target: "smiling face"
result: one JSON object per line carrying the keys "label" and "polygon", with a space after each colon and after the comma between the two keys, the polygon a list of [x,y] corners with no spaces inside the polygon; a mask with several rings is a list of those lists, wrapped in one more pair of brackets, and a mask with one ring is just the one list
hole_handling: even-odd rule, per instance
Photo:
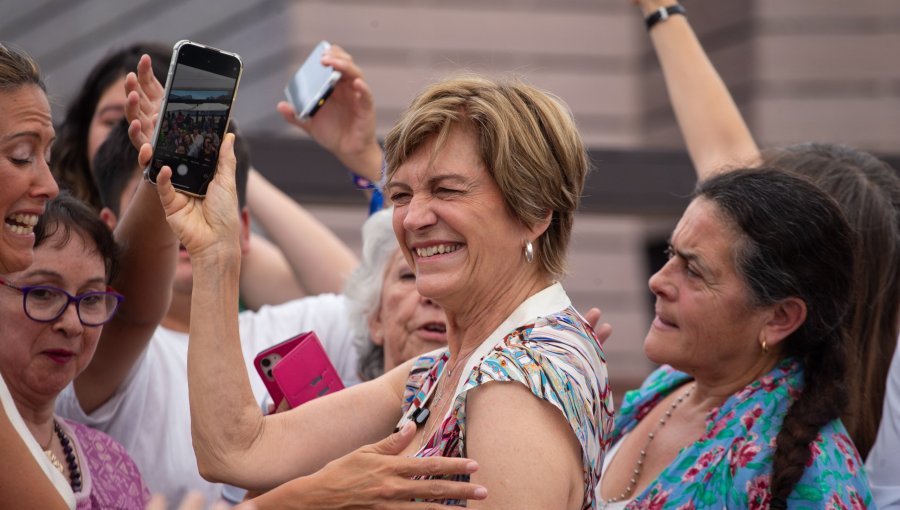
{"label": "smiling face", "polygon": [[88,132],[88,151],[87,155],[89,164],[93,164],[93,159],[98,149],[107,138],[114,127],[125,115],[126,96],[124,87],[125,77],[123,76],[107,88],[100,97],[92,117]]}
{"label": "smiling face", "polygon": [[478,155],[475,135],[469,130],[453,128],[437,154],[433,154],[433,141],[426,143],[399,166],[386,187],[394,204],[393,227],[405,256],[415,270],[417,287],[420,293],[433,299],[449,310],[460,310],[477,303],[489,303],[504,285],[527,280],[526,274],[537,280],[537,270],[527,273],[522,248],[526,239],[535,239],[538,234],[531,232],[512,215],[506,206],[500,190]]}
{"label": "smiling face", "polygon": [[26,85],[10,91],[0,91],[0,159],[0,208],[4,222],[0,238],[0,274],[21,270],[31,265],[34,242],[33,228],[47,201],[58,194],[58,187],[50,172],[48,160],[51,144],[55,137],[49,105],[46,95],[37,85]]}
{"label": "smiling face", "polygon": [[391,257],[385,271],[379,305],[370,318],[369,325],[370,336],[375,344],[383,346],[384,352],[384,371],[386,372],[411,358],[447,345],[446,316],[441,308],[430,299],[422,297],[416,290],[416,278],[401,251],[397,250]]}
{"label": "smiling face", "polygon": [[736,270],[733,250],[741,241],[732,226],[724,221],[716,206],[702,197],[691,203],[676,227],[671,240],[671,257],[664,267],[650,278],[649,285],[656,297],[656,315],[644,342],[644,350],[649,359],[657,363],[670,365],[695,376],[699,373],[715,376],[733,373],[753,364],[760,356],[759,337],[766,321],[764,309],[752,306],[748,288]]}
{"label": "smiling face", "polygon": [[[2,285],[0,289],[0,370],[17,402],[23,399],[33,406],[51,405],[53,400],[87,365],[93,356],[102,327],[85,327],[80,322],[73,302],[57,320],[46,323],[33,321],[24,313],[22,292]],[[67,244],[59,247],[59,231],[46,239],[34,252],[34,263],[27,270],[3,276],[10,282],[18,286],[50,285],[63,289],[73,296],[87,292],[106,290],[106,269],[102,258],[91,241],[86,241],[74,230]]]}

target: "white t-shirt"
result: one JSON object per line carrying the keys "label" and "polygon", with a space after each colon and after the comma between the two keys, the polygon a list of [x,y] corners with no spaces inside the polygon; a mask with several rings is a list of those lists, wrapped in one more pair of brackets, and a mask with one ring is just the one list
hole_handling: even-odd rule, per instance
{"label": "white t-shirt", "polygon": [[27,427],[17,408],[2,376],[0,376],[0,406],[32,455],[65,502],[69,508],[74,509],[76,504],[74,494],[67,479],[53,466]]}
{"label": "white t-shirt", "polygon": [[[87,416],[81,409],[71,385],[64,390],[57,402],[57,413],[61,416],[84,423],[110,435],[122,444],[135,461],[152,492],[164,494],[169,502],[179,502],[188,490],[200,490],[209,502],[219,498],[222,485],[208,482],[199,475],[191,439],[187,370],[188,335],[159,327],[142,356],[117,392],[102,406]],[[264,386],[251,362],[260,351],[304,331],[315,331],[345,385],[358,383],[357,356],[352,340],[353,333],[347,317],[345,296],[326,294],[261,308],[258,312],[247,311],[240,314],[239,325],[245,361],[254,396],[260,402],[267,394]]]}
{"label": "white t-shirt", "polygon": [[889,370],[886,386],[882,417],[876,440],[866,460],[866,465],[872,490],[873,497],[879,509],[900,509],[900,442],[900,337]]}

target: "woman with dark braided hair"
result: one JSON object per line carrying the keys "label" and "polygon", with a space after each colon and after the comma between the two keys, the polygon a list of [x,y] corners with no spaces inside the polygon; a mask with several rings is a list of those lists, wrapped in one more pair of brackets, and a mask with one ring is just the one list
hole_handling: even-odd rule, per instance
{"label": "woman with dark braided hair", "polygon": [[859,456],[840,419],[849,397],[844,378],[847,366],[845,316],[849,308],[853,271],[853,234],[835,202],[808,181],[779,170],[761,169],[726,172],[702,182],[671,237],[668,263],[648,282],[657,299],[656,315],[643,345],[648,358],[663,366],[648,377],[640,389],[626,394],[616,425],[598,494],[606,508],[864,508],[872,504],[867,479]]}

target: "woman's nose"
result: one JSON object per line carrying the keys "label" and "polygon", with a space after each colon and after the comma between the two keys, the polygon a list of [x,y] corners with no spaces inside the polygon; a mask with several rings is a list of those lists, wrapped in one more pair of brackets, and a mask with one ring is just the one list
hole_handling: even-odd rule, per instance
{"label": "woman's nose", "polygon": [[431,225],[435,223],[436,218],[430,206],[429,200],[425,197],[413,197],[406,209],[406,213],[403,222],[404,228],[408,231],[416,231]]}

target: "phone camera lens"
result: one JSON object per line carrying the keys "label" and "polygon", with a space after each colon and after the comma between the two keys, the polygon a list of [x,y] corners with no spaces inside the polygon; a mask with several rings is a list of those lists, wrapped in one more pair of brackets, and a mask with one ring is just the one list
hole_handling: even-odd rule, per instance
{"label": "phone camera lens", "polygon": [[266,371],[267,374],[269,378],[272,378],[272,370],[270,369]]}
{"label": "phone camera lens", "polygon": [[268,358],[261,360],[261,364],[265,367],[268,367],[271,363],[271,362]]}

